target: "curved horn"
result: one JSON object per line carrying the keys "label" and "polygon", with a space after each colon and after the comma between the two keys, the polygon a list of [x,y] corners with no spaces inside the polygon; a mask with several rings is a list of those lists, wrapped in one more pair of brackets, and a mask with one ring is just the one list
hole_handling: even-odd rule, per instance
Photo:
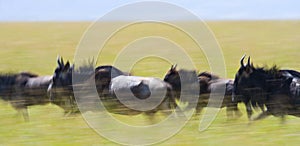
{"label": "curved horn", "polygon": [[244,54],[240,61],[241,66],[244,67],[244,58],[246,57],[246,53],[245,56]]}
{"label": "curved horn", "polygon": [[250,56],[248,57],[247,66],[250,66]]}
{"label": "curved horn", "polygon": [[68,70],[70,68],[70,64],[69,61],[67,61],[65,66]]}
{"label": "curved horn", "polygon": [[60,61],[59,58],[60,60],[60,55],[57,55],[57,59],[58,63]]}
{"label": "curved horn", "polygon": [[61,59],[61,63],[64,67],[64,62],[62,56]]}
{"label": "curved horn", "polygon": [[173,67],[174,71],[176,69],[177,65],[176,63]]}
{"label": "curved horn", "polygon": [[62,65],[60,61],[60,56],[58,54],[57,58],[57,62],[60,68],[61,66],[62,68]]}
{"label": "curved horn", "polygon": [[95,61],[95,60],[94,56],[91,61],[91,65],[94,65]]}
{"label": "curved horn", "polygon": [[72,70],[73,70],[75,66],[74,67],[74,63],[73,63],[70,68]]}

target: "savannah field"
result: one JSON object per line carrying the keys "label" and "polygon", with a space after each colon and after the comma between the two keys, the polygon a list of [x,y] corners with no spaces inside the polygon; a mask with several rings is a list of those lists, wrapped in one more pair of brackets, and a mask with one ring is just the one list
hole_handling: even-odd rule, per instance
{"label": "savannah field", "polygon": [[[0,22],[0,72],[11,72],[28,71],[42,75],[48,75],[53,74],[56,64],[56,59],[58,54],[66,60],[73,60],[77,45],[85,31],[91,23],[87,22],[32,22],[28,23],[18,22]],[[239,66],[239,60],[243,54],[250,55],[255,65],[265,65],[270,66],[275,64],[282,68],[286,68],[300,70],[299,58],[300,56],[300,21],[213,21],[207,23],[222,48],[228,78],[233,78]],[[0,145],[116,145],[116,144],[100,136],[88,126],[80,115],[65,117],[62,109],[54,105],[29,106],[30,122],[24,122],[22,117],[7,103],[0,100]],[[246,116],[245,108],[243,104],[239,104],[239,108],[242,110],[243,114],[242,118],[227,121],[225,109],[222,109],[215,120],[207,130],[203,132],[198,132],[199,118],[193,117],[179,133],[167,140],[157,144],[158,145],[268,145],[299,145],[300,141],[300,118],[289,116],[283,125],[278,117],[269,117],[261,121],[254,122],[250,125]],[[97,62],[98,65],[108,64],[112,64],[118,52],[123,47],[134,38],[158,34],[164,34],[163,36],[181,43],[188,53],[199,71],[204,71],[209,70],[209,66],[203,52],[187,39],[182,38],[177,30],[158,24],[141,24],[133,27],[126,28],[120,31],[118,35],[112,37],[104,48],[102,57],[100,56]],[[170,63],[153,57],[149,57],[136,63],[131,71],[136,75],[147,76],[154,76],[162,78],[170,66]],[[122,121],[129,122],[147,123],[148,118],[143,115],[133,116],[133,117],[113,115]],[[157,50],[176,58],[172,52],[165,52],[162,50]],[[178,68],[184,68],[184,63],[179,63]],[[110,27],[110,22],[105,25]]]}

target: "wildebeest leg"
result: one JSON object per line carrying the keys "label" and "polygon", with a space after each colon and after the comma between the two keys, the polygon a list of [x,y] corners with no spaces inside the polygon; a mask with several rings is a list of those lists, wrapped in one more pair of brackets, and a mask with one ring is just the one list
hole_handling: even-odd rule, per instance
{"label": "wildebeest leg", "polygon": [[202,104],[198,104],[195,111],[194,118],[194,119],[198,119],[201,117],[199,117],[202,110],[203,110],[204,106]]}
{"label": "wildebeest leg", "polygon": [[[166,100],[162,102],[158,109],[163,116],[166,117],[172,114],[173,112],[175,117],[182,116],[180,113],[178,116],[177,112],[184,112],[179,105],[178,101],[177,103],[176,100],[173,98],[167,98]],[[180,111],[175,111],[178,110]]]}
{"label": "wildebeest leg", "polygon": [[[28,120],[29,122],[29,116],[27,107],[24,102],[25,101],[20,100],[22,101],[15,100],[17,101],[11,102],[11,105],[18,111],[19,115],[20,115],[25,119],[23,120],[27,122]],[[17,100],[17,98],[19,97],[15,96]]]}
{"label": "wildebeest leg", "polygon": [[73,114],[73,109],[74,103],[72,102],[72,98],[67,96],[68,97],[64,97],[63,99],[63,102],[64,116],[70,116],[68,115]]}
{"label": "wildebeest leg", "polygon": [[265,118],[269,116],[270,115],[272,114],[268,111],[264,111],[266,112],[263,112],[257,117],[253,119],[253,121],[260,120]]}
{"label": "wildebeest leg", "polygon": [[76,100],[75,100],[73,96],[71,96],[69,97],[70,101],[69,100],[70,104],[70,114],[75,114],[80,112],[77,106]]}
{"label": "wildebeest leg", "polygon": [[233,110],[234,110],[232,106],[230,105],[226,107],[226,114],[228,119],[232,119],[234,115]]}
{"label": "wildebeest leg", "polygon": [[156,111],[149,111],[145,112],[145,113],[149,119],[151,124],[152,124],[156,123],[155,119],[155,115]]}
{"label": "wildebeest leg", "polygon": [[64,111],[64,116],[67,117],[71,114],[71,111],[67,110]]}
{"label": "wildebeest leg", "polygon": [[196,108],[196,110],[195,114],[198,115],[200,114],[203,108],[203,105],[202,104],[198,104]]}
{"label": "wildebeest leg", "polygon": [[234,111],[237,105],[238,104],[236,104],[233,102],[232,101],[231,96],[224,96],[223,103],[222,102],[222,107],[225,106],[226,106],[226,113],[228,121],[229,119],[233,119],[234,115]]}
{"label": "wildebeest leg", "polygon": [[229,105],[228,103],[226,107],[227,117],[230,118],[238,118],[242,116],[242,114],[240,110],[238,108],[238,104],[236,103],[229,103]]}
{"label": "wildebeest leg", "polygon": [[285,115],[281,115],[281,124],[284,124],[286,120]]}
{"label": "wildebeest leg", "polygon": [[251,120],[252,114],[253,112],[251,107],[251,103],[248,101],[249,102],[245,102],[246,108],[248,119],[249,120]]}
{"label": "wildebeest leg", "polygon": [[24,108],[19,108],[18,111],[22,116],[23,117],[25,122],[29,122],[29,116],[27,107],[22,107]]}
{"label": "wildebeest leg", "polygon": [[233,110],[234,110],[234,114],[236,118],[239,118],[243,115],[241,111],[238,109],[238,105],[236,103],[236,105]]}
{"label": "wildebeest leg", "polygon": [[29,116],[27,107],[23,109],[22,108],[22,113],[25,121],[28,122],[29,122]]}

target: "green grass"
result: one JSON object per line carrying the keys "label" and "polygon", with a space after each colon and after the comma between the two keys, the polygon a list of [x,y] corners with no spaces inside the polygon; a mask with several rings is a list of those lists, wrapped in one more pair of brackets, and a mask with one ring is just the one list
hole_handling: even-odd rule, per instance
{"label": "green grass", "polygon": [[[38,23],[0,23],[0,72],[8,72],[29,71],[43,75],[52,74],[56,64],[56,58],[58,54],[69,60],[73,60],[76,47],[81,37],[90,24],[86,22],[71,22],[67,23],[53,22],[40,22]],[[261,65],[271,65],[276,64],[283,68],[287,68],[300,70],[299,62],[300,52],[300,21],[230,21],[228,22],[208,22],[208,25],[214,33],[222,48],[227,69],[227,78],[233,78],[235,73],[239,66],[239,60],[243,54],[251,55],[254,64]],[[36,106],[29,107],[30,123],[25,123],[22,118],[10,105],[4,102],[0,102],[0,145],[74,145],[112,145],[113,143],[100,136],[88,126],[80,115],[69,117],[63,117],[63,110],[54,105]],[[299,127],[300,119],[289,116],[285,124],[281,124],[279,118],[273,117],[248,125],[244,107],[241,103],[239,106],[244,114],[240,119],[227,121],[224,108],[221,110],[216,119],[206,131],[201,133],[197,130],[200,122],[195,118],[188,122],[186,126],[176,135],[158,145],[299,145],[300,125]],[[197,46],[187,39],[177,30],[161,24],[141,24],[123,29],[110,39],[108,43],[105,47],[97,63],[99,65],[113,63],[114,59],[119,51],[129,42],[137,38],[149,35],[160,35],[181,43],[191,57],[199,71],[204,71],[209,69],[207,61],[202,51],[197,49]],[[149,57],[138,62],[134,66],[132,72],[137,75],[163,77],[165,73],[169,68],[170,64],[163,60]],[[129,123],[134,122],[147,123],[148,118],[142,115],[132,117],[115,115],[117,118]],[[176,58],[181,56],[173,56],[177,53],[161,50],[156,50],[166,55]],[[179,63],[179,68],[185,68],[184,63]],[[107,23],[107,27],[110,27],[111,23]]]}

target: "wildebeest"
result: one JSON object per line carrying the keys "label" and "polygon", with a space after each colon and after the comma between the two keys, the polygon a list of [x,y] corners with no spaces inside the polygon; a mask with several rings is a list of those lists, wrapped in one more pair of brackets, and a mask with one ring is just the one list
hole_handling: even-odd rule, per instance
{"label": "wildebeest", "polygon": [[[233,97],[234,101],[240,100],[244,102],[246,106],[247,110],[248,118],[251,119],[252,111],[252,107],[261,107],[262,113],[256,118],[254,120],[262,119],[269,115],[279,116],[283,119],[285,115],[289,115],[300,116],[300,107],[299,102],[300,94],[300,76],[299,72],[292,70],[281,70],[274,66],[270,68],[260,67],[254,67],[252,63],[250,63],[250,58],[249,56],[247,65],[244,65],[243,62],[245,55],[241,60],[241,65],[235,77]],[[238,98],[235,96],[236,94],[243,95],[242,98]],[[267,108],[266,111],[262,108],[265,106]]]}
{"label": "wildebeest", "polygon": [[106,66],[98,66],[95,70],[94,78],[95,80],[97,91],[100,97],[110,96],[109,90],[109,86],[111,82],[111,79],[121,75],[125,75],[126,76],[130,75],[130,73],[124,72],[113,66],[109,65],[104,65]]}
{"label": "wildebeest", "polygon": [[[64,109],[65,115],[79,112],[77,107],[75,98],[74,98],[72,82],[72,74],[74,71],[74,66],[71,66],[69,62],[64,63],[63,58],[58,58],[57,61],[58,65],[55,70],[53,76],[52,80],[48,88],[48,91],[50,95],[51,102],[59,106]],[[79,68],[76,72],[77,73],[83,77],[88,74],[88,76],[92,76],[93,72],[83,72],[90,69],[93,69],[93,66],[89,65],[87,65]],[[83,81],[87,80],[87,78],[79,78]]]}
{"label": "wildebeest", "polygon": [[[123,105],[122,101],[131,101],[126,99],[130,97],[130,96],[122,90],[127,89],[134,95],[141,99],[146,98],[156,91],[165,89],[168,98],[169,96],[171,101],[172,99],[170,91],[171,90],[170,86],[166,83],[156,78],[144,78],[140,77],[128,76],[128,73],[123,72],[116,68],[112,66],[100,66],[96,68],[94,73],[93,68],[80,69],[76,70],[72,67],[68,61],[65,65],[63,61],[58,59],[58,66],[55,70],[53,77],[53,81],[49,87],[49,91],[51,95],[51,99],[55,102],[64,101],[71,101],[72,111],[77,110],[77,106],[75,100],[73,88],[75,87],[83,92],[80,94],[88,95],[89,89],[89,83],[95,82],[96,88],[100,99],[105,106],[108,111],[112,113],[127,115],[133,115],[143,113],[147,113],[151,114],[155,112],[163,106],[159,106],[148,112],[131,109]],[[93,110],[95,106],[99,105],[95,99],[85,96],[85,98],[77,98],[84,107],[84,111]],[[120,93],[124,100],[121,101],[118,97],[120,96],[115,93],[117,92]],[[76,82],[72,83],[73,74],[77,78]],[[170,100],[164,98],[163,102],[164,101]]]}
{"label": "wildebeest", "polygon": [[[216,104],[218,102],[213,100],[211,106],[214,107],[218,108],[227,107],[227,115],[228,117],[232,117],[234,116],[239,117],[242,115],[237,106],[237,102],[232,102],[231,98],[233,86],[233,81],[229,79],[224,79],[210,73],[206,72],[201,72],[203,73],[198,74],[198,82],[200,89],[196,89],[200,91],[199,92],[198,101],[196,110],[196,114],[199,114],[204,107],[207,107],[209,98],[211,94],[220,94],[225,95],[221,105],[220,106]],[[176,66],[172,65],[170,70],[167,73],[164,79],[164,81],[170,83],[176,92],[176,97],[180,96],[181,89],[181,85],[180,74],[185,75],[183,74],[188,74],[192,75],[197,73],[194,71],[190,71],[182,69],[178,70],[176,70]],[[223,92],[217,89],[222,89],[222,87],[225,87],[225,91],[223,94],[221,93],[212,93],[215,92]]]}
{"label": "wildebeest", "polygon": [[1,96],[3,100],[8,101],[10,102],[12,106],[20,112],[21,112],[26,122],[27,120],[28,122],[29,118],[27,108],[28,106],[37,105],[41,105],[49,103],[49,98],[47,94],[47,89],[52,79],[52,76],[39,76],[31,73],[25,72],[21,72],[23,73],[9,74],[1,74],[0,77],[0,96]]}
{"label": "wildebeest", "polygon": [[152,115],[158,111],[162,111],[167,114],[172,109],[176,107],[175,99],[173,93],[171,85],[165,82],[158,78],[148,77],[130,76],[126,76],[122,75],[114,78],[111,81],[109,89],[112,97],[119,102],[118,108],[112,109],[108,109],[108,111],[119,114],[133,114],[131,115],[137,114],[144,113],[148,115]]}
{"label": "wildebeest", "polygon": [[[82,66],[80,66],[76,71],[73,64],[73,66],[71,66],[68,60],[65,65],[63,58],[58,58],[57,61],[58,65],[54,71],[53,80],[49,87],[49,92],[51,88],[52,90],[51,94],[59,94],[57,97],[66,96],[72,96],[73,92],[72,83],[72,72],[76,77],[80,78],[77,81],[82,83],[93,77],[95,80],[99,94],[107,94],[110,82],[111,78],[113,78],[120,75],[128,75],[128,73],[123,72],[120,70],[114,67],[109,65],[103,66],[98,66],[98,67],[94,69],[93,63],[91,62]],[[57,92],[53,90],[62,90]],[[57,95],[53,95],[52,97],[56,97],[56,96]]]}

